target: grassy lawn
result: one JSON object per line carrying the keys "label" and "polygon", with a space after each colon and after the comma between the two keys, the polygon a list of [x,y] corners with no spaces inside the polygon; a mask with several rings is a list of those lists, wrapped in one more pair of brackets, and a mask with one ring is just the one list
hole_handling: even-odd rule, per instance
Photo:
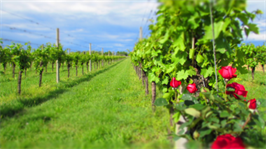
{"label": "grassy lawn", "polygon": [[[28,71],[26,78],[23,74],[22,87],[22,95],[18,96],[16,92],[17,86],[17,76],[13,80],[10,66],[7,70],[5,75],[1,73],[3,69],[0,66],[0,113],[1,117],[0,122],[0,148],[148,148],[174,148],[167,138],[167,130],[169,123],[169,114],[165,107],[157,107],[154,114],[151,109],[151,96],[145,96],[144,89],[141,82],[136,75],[129,58],[124,60],[86,74],[81,76],[81,68],[79,68],[79,76],[75,77],[75,68],[71,68],[71,77],[67,79],[67,72],[66,67],[61,70],[61,83],[55,84],[55,73],[48,66],[48,73],[44,72],[43,79],[43,86],[39,89],[38,84],[39,77],[34,70]],[[247,100],[255,98],[260,100],[266,98],[265,94],[266,88],[266,73],[256,71],[254,80],[252,82],[251,73],[239,75],[230,82],[237,82],[245,86],[248,93]],[[259,113],[266,119],[266,107],[259,106]],[[87,72],[85,66],[83,71]]]}
{"label": "grassy lawn", "polygon": [[[247,98],[248,100],[256,98],[257,99],[261,102],[263,102],[265,103],[266,95],[266,73],[264,73],[260,71],[255,71],[254,80],[252,80],[251,71],[248,72],[250,73],[239,75],[233,80],[231,81],[235,81],[239,83],[240,84],[244,85],[245,89],[248,91]],[[266,107],[264,106],[260,106],[258,110],[263,117],[266,122]],[[266,128],[265,130],[265,135],[266,133]]]}
{"label": "grassy lawn", "polygon": [[[0,91],[0,105],[7,103],[13,100],[15,100],[19,98],[28,98],[39,97],[39,96],[47,94],[47,93],[55,90],[59,87],[58,86],[56,82],[56,72],[55,67],[52,72],[52,68],[51,64],[48,64],[48,66],[47,73],[44,69],[42,80],[42,88],[39,88],[39,76],[34,69],[35,68],[29,69],[27,71],[26,77],[24,72],[23,71],[22,77],[21,90],[22,88],[21,96],[17,96],[18,72],[18,67],[16,67],[15,72],[15,76],[16,77],[12,78],[12,69],[8,64],[6,69],[5,74],[3,72],[4,70],[1,64],[0,67],[0,84],[1,82]],[[60,68],[60,82],[61,80],[60,86],[65,85],[69,83],[70,82],[76,81],[82,78],[84,78],[82,74],[82,69],[80,65],[78,68],[78,76],[76,76],[76,70],[75,66],[72,67],[70,71],[70,78],[67,77],[68,74],[66,65],[65,65]],[[87,70],[85,65],[84,68],[84,73],[88,75],[94,75],[94,74],[97,70],[94,66],[93,64],[92,67],[92,73],[87,73]]]}
{"label": "grassy lawn", "polygon": [[[38,76],[33,77],[35,73],[23,80],[25,88],[22,88],[23,93],[21,97],[16,97],[15,88],[10,92],[6,92],[9,87],[8,84],[16,85],[16,81],[12,80],[5,84],[7,89],[1,84],[1,89],[2,99],[2,108],[9,103],[20,104],[23,108],[2,118],[0,126],[0,140],[1,148],[148,148],[172,148],[171,144],[167,139],[167,128],[169,120],[168,113],[166,109],[162,107],[158,107],[155,113],[152,112],[151,107],[150,97],[146,97],[141,82],[137,77],[132,67],[129,59],[127,59],[89,74],[68,80],[63,78],[61,83],[57,85],[51,82],[55,81],[55,75],[48,73],[44,75],[44,86],[39,89],[37,86]],[[62,76],[67,76],[67,73],[63,71]],[[74,67],[71,72],[74,74]],[[10,101],[3,101],[8,99]]]}

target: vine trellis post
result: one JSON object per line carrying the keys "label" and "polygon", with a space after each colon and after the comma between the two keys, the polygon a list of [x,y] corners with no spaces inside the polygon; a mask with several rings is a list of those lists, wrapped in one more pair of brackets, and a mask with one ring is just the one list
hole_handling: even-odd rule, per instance
{"label": "vine trellis post", "polygon": [[[60,64],[59,60],[56,60],[56,82],[59,83],[60,79],[59,62]],[[59,50],[59,40],[60,42],[59,37],[59,28],[57,28],[56,33],[56,42],[57,50]]]}

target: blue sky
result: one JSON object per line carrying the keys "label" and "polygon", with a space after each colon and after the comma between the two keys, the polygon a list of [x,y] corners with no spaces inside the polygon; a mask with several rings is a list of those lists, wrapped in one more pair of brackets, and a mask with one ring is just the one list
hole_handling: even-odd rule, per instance
{"label": "blue sky", "polygon": [[[60,41],[63,45],[64,49],[69,48],[73,51],[89,51],[89,43],[92,43],[92,50],[101,51],[103,47],[105,52],[108,51],[126,51],[127,49],[132,50],[139,36],[139,29],[141,25],[143,28],[144,37],[149,35],[148,26],[151,22],[146,20],[156,18],[155,12],[156,12],[159,5],[156,0],[0,0],[0,38],[4,38],[4,46],[10,44],[12,39],[16,42],[31,42],[33,47],[36,48],[40,45],[48,42],[55,43],[56,32],[56,28],[60,28]],[[251,42],[257,45],[263,44],[266,40],[266,14],[263,15],[255,19],[254,23],[258,24],[261,33],[258,35],[251,33],[249,37],[243,41],[247,43]],[[252,11],[259,9],[266,13],[266,4],[266,0],[247,0],[248,5],[247,10]]]}

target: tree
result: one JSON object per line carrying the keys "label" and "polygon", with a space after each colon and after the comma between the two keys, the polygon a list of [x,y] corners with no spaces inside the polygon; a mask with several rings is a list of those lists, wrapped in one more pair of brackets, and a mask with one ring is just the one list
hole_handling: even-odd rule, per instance
{"label": "tree", "polygon": [[256,66],[260,63],[259,62],[258,58],[260,53],[259,52],[259,48],[257,47],[255,47],[255,45],[251,43],[252,44],[247,44],[247,46],[244,42],[241,46],[242,50],[244,51],[246,60],[246,64],[250,67],[251,67],[252,73],[252,78],[254,81],[254,75]]}
{"label": "tree", "polygon": [[[30,64],[30,68],[31,68],[32,63],[34,59],[34,58],[31,52],[32,48],[30,44],[30,41],[29,43],[28,41],[27,46],[28,60]],[[25,73],[25,77],[27,72],[27,68],[29,68],[29,67],[26,67],[24,71]]]}
{"label": "tree", "polygon": [[5,74],[6,67],[7,63],[11,61],[11,56],[10,49],[7,47],[3,48],[1,44],[0,47],[0,64],[1,62],[4,69],[3,73]]}
{"label": "tree", "polygon": [[[13,64],[18,66],[19,70],[18,79],[18,93],[20,96],[21,92],[21,83],[23,70],[24,70],[30,67],[30,52],[27,51],[23,49],[23,45],[22,44],[18,44],[12,43],[12,45],[10,46],[12,49],[11,53],[12,55],[12,60]],[[25,43],[26,46],[29,43]]]}
{"label": "tree", "polygon": [[89,62],[91,58],[91,56],[89,52],[87,52],[85,53],[86,61],[87,73],[89,72]]}
{"label": "tree", "polygon": [[11,56],[10,63],[11,61],[12,67],[12,77],[15,78],[15,70],[16,64],[15,57],[19,55],[20,53],[21,48],[20,50],[21,47],[22,49],[22,45],[21,44],[17,44],[12,42],[12,43],[13,44],[9,45]]}
{"label": "tree", "polygon": [[74,63],[76,67],[76,76],[78,76],[78,66],[80,59],[80,54],[76,52],[75,53],[71,53],[73,54],[71,55]]}
{"label": "tree", "polygon": [[83,68],[84,64],[84,62],[85,64],[87,60],[86,57],[85,53],[86,52],[80,54],[80,62],[82,69],[82,75],[84,75],[84,66]]}
{"label": "tree", "polygon": [[258,62],[260,63],[262,67],[263,73],[265,73],[264,66],[266,63],[266,44],[265,46],[266,43],[263,43],[265,44],[261,46],[257,46],[258,49],[257,50],[258,54],[257,55]]}
{"label": "tree", "polygon": [[[116,55],[121,56],[128,56],[128,53],[124,51],[117,51]],[[128,48],[127,50],[129,51]]]}
{"label": "tree", "polygon": [[37,71],[38,73],[39,71],[39,87],[41,87],[42,81],[42,76],[44,68],[47,66],[49,59],[49,49],[50,47],[48,46],[44,47],[44,45],[42,45],[36,49],[33,53],[34,57],[35,67]]}
{"label": "tree", "polygon": [[65,60],[67,64],[68,74],[68,79],[70,76],[70,69],[73,59],[73,57],[71,55],[67,54],[65,56]]}

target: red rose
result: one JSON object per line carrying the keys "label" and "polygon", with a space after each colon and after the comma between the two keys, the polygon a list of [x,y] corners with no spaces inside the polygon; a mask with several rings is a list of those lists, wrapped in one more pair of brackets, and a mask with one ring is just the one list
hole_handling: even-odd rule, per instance
{"label": "red rose", "polygon": [[[236,99],[240,99],[237,95],[241,95],[241,96],[246,97],[248,92],[249,91],[246,91],[243,85],[233,82],[232,84],[229,84],[225,87],[231,87],[235,89],[235,91],[226,91],[226,94],[232,94]],[[238,94],[236,95],[234,94]]]}
{"label": "red rose", "polygon": [[195,93],[197,91],[196,84],[194,82],[193,84],[189,84],[187,87],[187,90],[191,93]]}
{"label": "red rose", "polygon": [[211,146],[212,149],[245,149],[245,147],[241,139],[242,138],[236,138],[230,134],[224,134],[226,135],[222,135],[218,136]]}
{"label": "red rose", "polygon": [[233,78],[236,78],[237,76],[237,75],[233,73],[235,73],[237,69],[235,68],[230,67],[232,66],[224,66],[226,67],[222,67],[218,72],[222,75],[222,77],[229,80]]}
{"label": "red rose", "polygon": [[249,109],[254,109],[252,110],[256,109],[257,105],[256,103],[256,99],[254,99],[256,98],[252,99],[248,101],[248,105]]}
{"label": "red rose", "polygon": [[224,148],[228,149],[245,149],[245,147],[241,139],[242,138],[237,137],[239,138],[235,138],[234,141],[230,142],[231,143]]}
{"label": "red rose", "polygon": [[178,81],[174,78],[176,77],[173,77],[170,83],[170,87],[171,85],[173,88],[177,88],[180,84],[181,86],[181,81]]}

